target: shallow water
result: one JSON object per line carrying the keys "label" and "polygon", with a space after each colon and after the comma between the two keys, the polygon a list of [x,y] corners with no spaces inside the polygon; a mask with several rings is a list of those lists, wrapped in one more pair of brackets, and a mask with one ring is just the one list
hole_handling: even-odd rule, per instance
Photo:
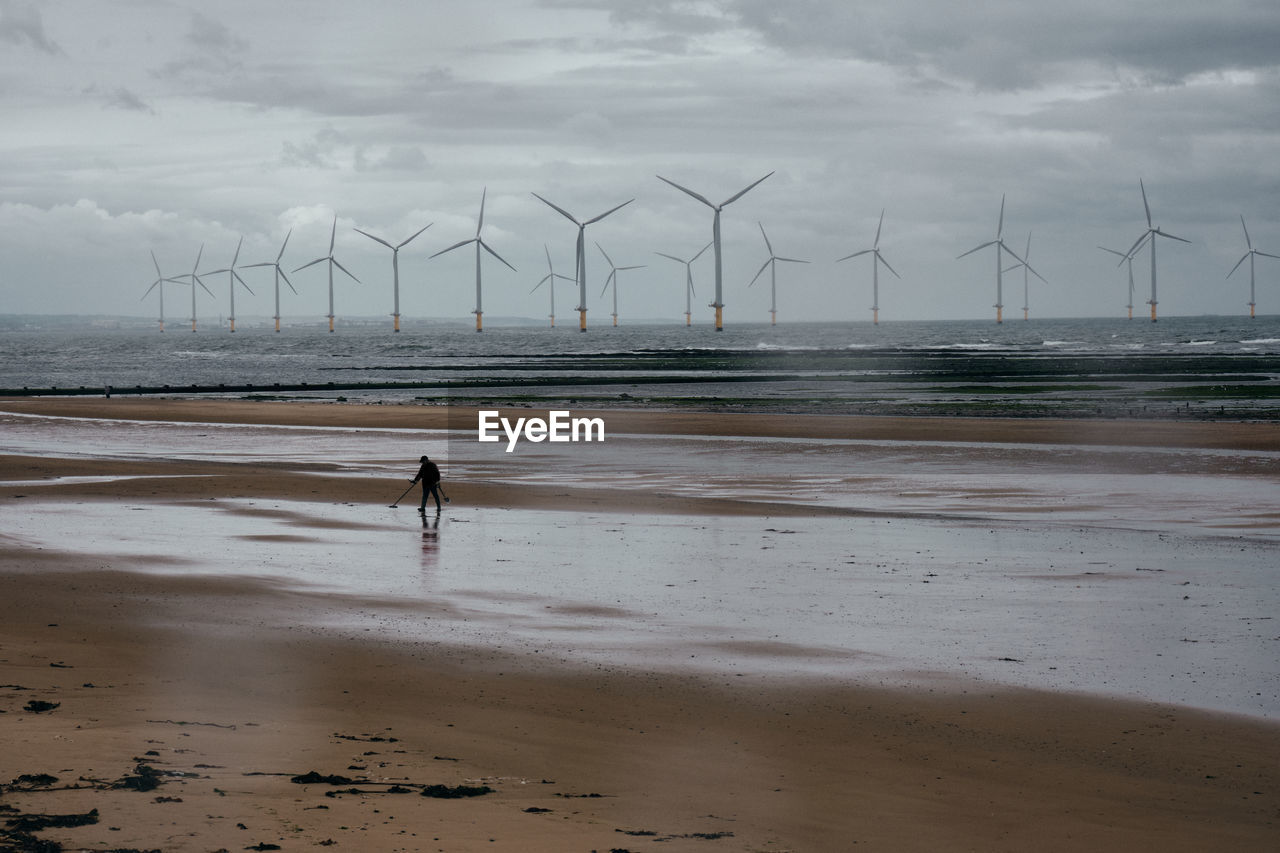
{"label": "shallow water", "polygon": [[219,499],[181,504],[83,502],[74,504],[75,537],[67,536],[67,506],[27,498],[5,507],[4,533],[29,547],[83,552],[87,565],[140,567],[152,572],[265,578],[314,597],[316,621],[347,633],[375,632],[410,641],[508,650],[555,660],[623,667],[689,668],[742,677],[800,675],[898,684],[961,675],[998,683],[1127,696],[1270,717],[1280,716],[1280,568],[1280,496],[1276,454],[1205,451],[916,443],[618,437],[605,444],[509,455],[430,432],[133,423],[8,416],[0,422],[0,452],[144,459],[165,455],[226,461],[269,461],[294,470],[333,465],[351,474],[403,478],[405,460],[437,449],[448,452],[447,478],[596,485],[862,509],[866,514],[789,517],[686,516],[449,506],[437,526],[424,527],[408,507]]}

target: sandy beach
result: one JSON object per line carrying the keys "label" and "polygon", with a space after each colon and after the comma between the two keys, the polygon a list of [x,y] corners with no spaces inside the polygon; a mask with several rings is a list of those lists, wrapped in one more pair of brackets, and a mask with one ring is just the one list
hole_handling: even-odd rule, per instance
{"label": "sandy beach", "polygon": [[[1274,850],[1280,841],[1280,685],[1271,666],[1280,643],[1269,606],[1280,521],[1275,492],[1280,431],[1267,424],[773,416],[604,411],[619,459],[542,447],[518,457],[474,443],[474,411],[430,407],[81,398],[1,401],[0,535],[0,820],[19,851],[35,837],[75,850],[146,850],[607,851],[1070,850]],[[785,611],[795,629],[768,623],[784,592],[769,586],[764,605],[731,596],[744,577],[763,587],[783,564],[809,573],[846,571],[846,617]],[[445,525],[418,527],[411,504],[390,511],[420,446],[447,460]],[[524,578],[514,534],[586,542],[584,555],[648,577],[654,590],[601,572],[619,604],[572,571],[569,545],[539,548],[536,578]],[[1086,613],[1096,613],[1092,649],[1008,650],[1011,638],[1069,630]],[[979,612],[986,645],[955,668],[923,646],[955,633]],[[1089,680],[1092,666],[1135,637],[1138,663],[1106,670],[1114,685]],[[1012,578],[1032,591],[1018,609],[982,609]],[[38,827],[21,815],[79,816],[84,825]],[[956,620],[912,631],[911,620],[931,608]],[[1139,623],[1149,604],[1156,616],[1137,635],[1103,621]],[[873,634],[867,623],[896,607],[905,615]],[[721,567],[695,547],[706,539],[727,556]],[[696,579],[671,569],[696,554]],[[694,644],[705,665],[677,662]],[[1021,667],[1029,674],[1002,680],[987,675]],[[711,609],[752,625],[716,623]],[[368,563],[382,586],[363,583]]]}

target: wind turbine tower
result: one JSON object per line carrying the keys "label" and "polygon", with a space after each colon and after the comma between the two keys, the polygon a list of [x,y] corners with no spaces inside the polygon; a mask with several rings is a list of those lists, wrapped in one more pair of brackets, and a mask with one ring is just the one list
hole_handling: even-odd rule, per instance
{"label": "wind turbine tower", "polygon": [[1159,227],[1152,225],[1152,218],[1143,183],[1140,178],[1140,187],[1142,194],[1147,224],[1147,230],[1141,235],[1126,254],[1131,257],[1140,249],[1144,242],[1150,241],[1151,296],[1149,303],[1151,307],[1151,322],[1157,322],[1157,287],[1156,236],[1165,237],[1186,243],[1190,241],[1162,231]]}
{"label": "wind turbine tower", "polygon": [[283,242],[275,262],[264,262],[246,265],[246,268],[263,267],[273,267],[275,272],[274,283],[274,299],[275,311],[273,316],[276,333],[280,333],[280,291],[279,284],[282,277],[296,296],[297,291],[288,279],[281,267],[280,262],[291,233],[291,228]]}
{"label": "wind turbine tower", "polygon": [[1133,320],[1133,295],[1135,286],[1132,265],[1133,261],[1133,257],[1123,252],[1105,247],[1098,246],[1099,249],[1108,252],[1121,258],[1120,263],[1127,264],[1128,270],[1128,302],[1126,306],[1129,320]]}
{"label": "wind turbine tower", "polygon": [[770,172],[719,204],[715,204],[699,194],[659,175],[657,177],[664,182],[685,193],[711,208],[714,212],[712,232],[712,241],[714,249],[715,267],[715,297],[711,306],[715,308],[715,328],[717,332],[723,331],[723,324],[722,247],[720,222],[722,209],[744,195],[774,173]]}
{"label": "wind turbine tower", "polygon": [[576,309],[580,315],[580,332],[586,332],[587,328],[586,320],[587,304],[586,286],[587,282],[585,248],[585,227],[601,220],[635,200],[633,198],[594,217],[581,222],[567,211],[544,198],[536,193],[532,193],[535,197],[573,222],[578,226],[578,235],[575,250],[576,278],[579,286],[579,303]]}
{"label": "wind turbine tower", "polygon": [[1250,264],[1250,298],[1249,303],[1251,320],[1255,317],[1255,293],[1254,260],[1255,256],[1260,256],[1272,258],[1280,258],[1279,256],[1254,249],[1242,215],[1241,220],[1248,250],[1227,275],[1227,279],[1234,273],[1247,258]]}
{"label": "wind turbine tower", "polygon": [[243,240],[242,236],[239,241],[230,267],[212,271],[207,275],[212,275],[225,272],[229,274],[230,313],[229,318],[230,332],[235,333],[235,287],[237,280],[252,296],[253,292],[238,274],[236,265]]}
{"label": "wind turbine tower", "polygon": [[996,320],[997,324],[1002,324],[1002,293],[1003,253],[1006,253],[1021,263],[1035,276],[1045,282],[1045,279],[1003,242],[1002,235],[1005,198],[1002,194],[1002,198],[996,238],[980,245],[960,255],[957,259],[961,258],[990,246],[996,246],[995,265],[997,300],[994,306],[997,310]]}
{"label": "wind turbine tower", "polygon": [[334,255],[337,216],[335,215],[333,225],[331,229],[331,240],[328,254],[305,264],[294,270],[295,273],[310,266],[328,261],[328,302],[329,310],[327,315],[330,334],[334,332],[334,323],[335,319],[334,306],[333,271],[335,266],[340,269],[356,283],[360,283],[358,279],[337,261]]}
{"label": "wind turbine tower", "polygon": [[392,250],[393,254],[393,282],[394,304],[393,316],[394,320],[394,332],[400,333],[400,314],[398,260],[398,251],[422,233],[434,223],[429,223],[405,240],[394,246],[387,241],[363,230],[356,228],[354,230]]}
{"label": "wind turbine tower", "polygon": [[140,300],[144,300],[152,291],[158,288],[159,304],[159,331],[163,334],[165,320],[163,290],[164,283],[181,283],[178,279],[165,278],[161,272],[153,250],[152,249],[151,255],[157,274],[157,279],[153,281],[144,293]]}
{"label": "wind turbine tower", "polygon": [[185,278],[189,277],[192,290],[192,305],[191,328],[193,333],[197,331],[196,292],[196,286],[197,284],[207,292],[212,298],[213,294],[203,282],[200,278],[197,272],[203,249],[203,244],[201,244],[196,260],[191,273],[180,277]]}
{"label": "wind turbine tower", "polygon": [[692,263],[713,245],[709,242],[691,258],[687,261],[669,254],[659,252],[655,253],[684,265],[686,269],[686,327],[691,326],[691,299],[695,295],[691,267]]}
{"label": "wind turbine tower", "polygon": [[645,265],[616,266],[597,241],[597,247],[611,267],[611,271],[600,294],[603,295],[608,290],[611,284],[613,288],[613,305],[612,318],[614,327],[618,326],[617,294],[618,282],[618,275],[619,271],[643,268]]}
{"label": "wind turbine tower", "polygon": [[482,199],[475,237],[456,243],[445,249],[429,257],[434,258],[471,243],[475,243],[475,271],[476,307],[473,312],[476,316],[476,333],[482,332],[482,306],[481,249],[488,252],[500,261],[514,272],[515,268],[511,265],[483,241],[480,233],[483,226],[485,199],[487,195],[487,186],[482,192]]}
{"label": "wind turbine tower", "polygon": [[871,248],[859,251],[838,259],[837,263],[846,260],[866,254],[872,254],[873,280],[873,324],[878,325],[878,268],[881,263],[897,278],[901,278],[883,257],[878,248],[883,222],[884,210],[882,210],[874,241]]}
{"label": "wind turbine tower", "polygon": [[1024,304],[1022,307],[1024,314],[1024,321],[1029,320],[1029,282],[1028,267],[1026,261],[1029,261],[1031,240],[1031,232],[1029,231],[1026,246],[1023,257],[1025,261],[1014,265],[1005,269],[1004,272],[1010,272],[1022,267],[1024,274]]}
{"label": "wind turbine tower", "polygon": [[555,280],[559,279],[567,281],[573,281],[574,279],[555,273],[549,252],[549,248],[544,243],[544,250],[546,254],[548,265],[548,274],[541,279],[530,292],[534,292],[544,284],[548,284],[550,295],[550,324],[551,328],[555,328],[555,301],[554,296]]}
{"label": "wind turbine tower", "polygon": [[776,325],[776,263],[780,261],[795,263],[808,263],[810,261],[776,256],[762,224],[757,222],[770,257],[766,260],[748,286],[753,286],[765,269],[769,267],[771,275],[771,325]]}

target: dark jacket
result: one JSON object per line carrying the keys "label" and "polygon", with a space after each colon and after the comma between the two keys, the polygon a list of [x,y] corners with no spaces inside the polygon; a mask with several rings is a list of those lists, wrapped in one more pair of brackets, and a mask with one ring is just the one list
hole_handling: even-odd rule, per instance
{"label": "dark jacket", "polygon": [[424,485],[428,486],[433,486],[439,483],[441,479],[441,475],[438,466],[433,462],[428,460],[422,464],[413,482],[423,481]]}

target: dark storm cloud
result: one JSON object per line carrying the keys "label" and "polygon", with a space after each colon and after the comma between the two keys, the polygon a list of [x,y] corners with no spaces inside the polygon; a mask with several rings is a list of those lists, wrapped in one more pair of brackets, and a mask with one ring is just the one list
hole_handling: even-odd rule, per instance
{"label": "dark storm cloud", "polygon": [[34,5],[11,2],[4,2],[0,7],[0,41],[7,42],[18,45],[27,45],[49,54],[54,55],[63,53],[61,47],[46,34],[40,10]]}

